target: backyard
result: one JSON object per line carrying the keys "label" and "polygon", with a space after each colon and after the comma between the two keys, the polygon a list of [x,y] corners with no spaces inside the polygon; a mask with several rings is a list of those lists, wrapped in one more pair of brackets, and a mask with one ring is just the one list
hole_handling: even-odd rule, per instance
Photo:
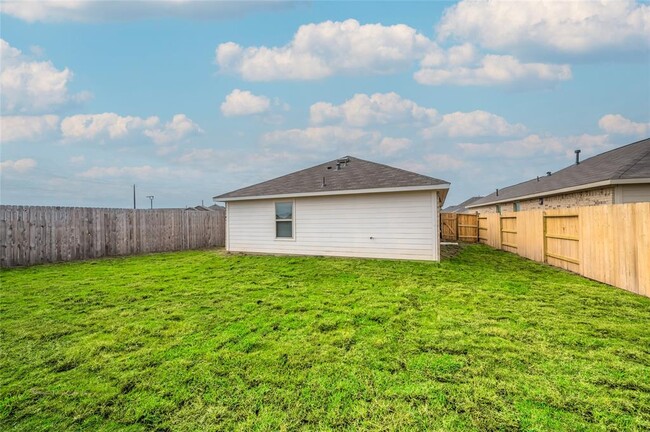
{"label": "backyard", "polygon": [[275,430],[650,430],[650,298],[646,298],[481,245],[468,246],[440,263],[327,258],[228,255],[221,250],[191,251],[19,268],[1,271],[0,308],[0,429],[5,430]]}

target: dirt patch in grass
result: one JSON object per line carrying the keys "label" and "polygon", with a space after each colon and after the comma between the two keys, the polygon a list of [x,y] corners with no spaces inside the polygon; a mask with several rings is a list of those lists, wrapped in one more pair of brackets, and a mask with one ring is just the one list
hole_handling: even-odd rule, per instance
{"label": "dirt patch in grass", "polygon": [[459,243],[455,244],[445,244],[440,246],[441,259],[444,260],[453,258],[459,255],[464,248],[470,245],[466,243]]}

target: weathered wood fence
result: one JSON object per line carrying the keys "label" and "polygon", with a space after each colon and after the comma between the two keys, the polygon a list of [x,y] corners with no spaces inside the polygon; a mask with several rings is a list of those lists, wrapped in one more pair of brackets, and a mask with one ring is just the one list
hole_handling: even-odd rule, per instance
{"label": "weathered wood fence", "polygon": [[130,255],[153,252],[174,251],[219,246],[223,246],[225,242],[225,213],[216,211],[190,211],[178,209],[135,210],[123,209],[19,206],[0,206],[0,267],[9,267],[43,263],[78,260],[108,256]]}
{"label": "weathered wood fence", "polygon": [[542,210],[497,214],[482,214],[478,217],[480,242],[514,253],[536,261],[543,262],[575,272],[592,279],[610,284],[638,294],[650,297],[650,203],[636,203],[554,210]]}
{"label": "weathered wood fence", "polygon": [[460,241],[470,243],[474,243],[478,242],[479,233],[478,228],[478,214],[446,213],[440,213],[440,219],[441,239],[444,241],[452,241],[450,242]]}

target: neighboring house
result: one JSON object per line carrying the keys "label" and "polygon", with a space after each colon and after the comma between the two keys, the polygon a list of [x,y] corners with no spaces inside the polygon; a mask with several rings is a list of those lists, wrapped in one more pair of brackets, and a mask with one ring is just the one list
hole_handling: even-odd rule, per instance
{"label": "neighboring house", "polygon": [[441,212],[448,213],[474,214],[475,214],[477,210],[471,210],[467,208],[467,206],[482,198],[482,196],[477,196],[468,199],[460,204],[447,207],[441,210],[443,211]]}
{"label": "neighboring house", "polygon": [[554,173],[501,189],[468,205],[468,209],[482,213],[492,213],[504,211],[521,211],[537,209],[549,209],[622,203],[645,202],[650,201],[650,138],[649,138],[595,156],[580,162],[576,153],[576,164]]}
{"label": "neighboring house", "polygon": [[208,207],[201,205],[193,207],[189,207],[184,210],[195,211],[220,211],[225,212],[225,207],[221,206],[215,204]]}
{"label": "neighboring house", "polygon": [[218,196],[213,200],[226,202],[226,247],[228,251],[282,254],[317,255],[434,260],[440,259],[438,217],[450,184],[445,181],[392,167],[351,157],[344,157],[271,180]]}

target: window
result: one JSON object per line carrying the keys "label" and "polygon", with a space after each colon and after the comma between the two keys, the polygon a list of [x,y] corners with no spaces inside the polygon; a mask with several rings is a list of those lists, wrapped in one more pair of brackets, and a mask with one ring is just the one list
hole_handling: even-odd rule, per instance
{"label": "window", "polygon": [[520,203],[518,202],[514,202],[513,205],[513,211],[516,212],[520,211]]}
{"label": "window", "polygon": [[293,238],[293,202],[275,202],[276,238]]}
{"label": "window", "polygon": [[500,214],[501,214],[501,206],[497,204],[496,207],[496,212]]}

